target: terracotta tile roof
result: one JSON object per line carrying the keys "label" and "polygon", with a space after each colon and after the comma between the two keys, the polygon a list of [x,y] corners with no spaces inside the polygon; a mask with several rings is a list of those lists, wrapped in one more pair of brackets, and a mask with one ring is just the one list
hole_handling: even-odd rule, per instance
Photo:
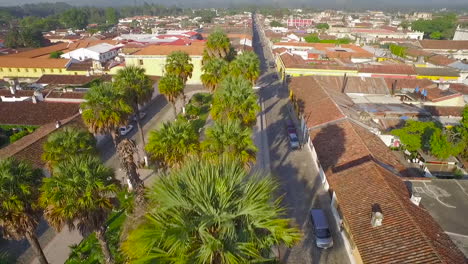
{"label": "terracotta tile roof", "polygon": [[20,57],[0,56],[0,67],[9,68],[54,68],[65,69],[69,61],[68,59],[60,59],[38,58],[28,58]]}
{"label": "terracotta tile roof", "polygon": [[132,54],[133,55],[150,55],[159,56],[157,55],[165,56],[175,51],[183,51],[188,53],[189,55],[194,56],[201,56],[203,55],[204,45],[200,45],[178,46],[170,46],[150,45]]}
{"label": "terracotta tile roof", "polygon": [[406,55],[413,57],[423,56],[425,57],[433,55],[429,52],[423,50],[423,49],[410,48],[406,50]]}
{"label": "terracotta tile roof", "polygon": [[452,50],[468,50],[468,40],[420,40],[419,42],[420,46],[424,49],[433,49]]}
{"label": "terracotta tile roof", "polygon": [[[370,78],[352,77],[348,77],[348,80],[345,89],[345,93],[373,94],[380,94],[385,95],[390,94],[385,82],[383,78]],[[344,78],[335,76],[314,76],[315,81],[319,83],[322,87],[328,91],[332,90],[338,93],[341,93],[343,86],[343,82]]]}
{"label": "terracotta tile roof", "polygon": [[456,116],[461,117],[464,109],[464,107],[460,107],[440,106],[424,106],[424,109],[431,113],[434,116]]}
{"label": "terracotta tile roof", "polygon": [[40,84],[59,85],[83,85],[97,79],[101,79],[105,81],[109,81],[113,80],[111,75],[96,76],[74,75],[42,75],[42,77],[38,80],[35,82]]}
{"label": "terracotta tile roof", "polygon": [[[299,107],[303,113],[307,116],[307,126],[310,128],[345,118],[345,114],[341,110],[338,105],[334,102],[330,96],[315,80],[312,76],[306,76],[302,77],[293,77],[289,86],[291,91],[292,91],[294,98],[298,100]],[[311,113],[322,113],[319,115]]]}
{"label": "terracotta tile roof", "polygon": [[388,88],[390,91],[392,88],[392,86],[395,80],[397,81],[396,85],[396,89],[398,90],[405,89],[415,89],[416,87],[423,88],[424,88],[435,85],[433,82],[427,79],[406,79],[400,78],[396,79],[392,78],[385,78]]}
{"label": "terracotta tile roof", "polygon": [[61,103],[57,103],[39,102],[35,104],[30,101],[26,101],[24,102],[0,102],[0,124],[34,125],[42,125],[64,119],[74,115],[79,111],[79,104]]}
{"label": "terracotta tile roof", "polygon": [[47,55],[48,57],[52,52],[59,51],[63,51],[67,49],[68,43],[61,43],[49,46],[40,48],[37,48],[30,50],[14,54],[9,55],[6,57],[12,57],[19,58],[17,57],[30,58],[35,58]]}
{"label": "terracotta tile roof", "polygon": [[79,62],[74,62],[69,65],[67,69],[67,71],[88,71],[93,67],[92,62],[91,60],[85,60],[87,61]]}
{"label": "terracotta tile roof", "polygon": [[66,92],[54,91],[50,93],[49,93],[46,98],[48,99],[52,98],[56,98],[73,99],[83,99],[86,93],[84,92]]}
{"label": "terracotta tile roof", "polygon": [[457,83],[455,84],[450,84],[450,89],[454,90],[464,95],[468,95],[468,85],[466,85],[461,83]]}
{"label": "terracotta tile roof", "polygon": [[81,115],[77,114],[69,118],[61,120],[62,124],[61,128],[57,129],[54,122],[44,125],[39,128],[31,134],[24,137],[10,145],[4,148],[0,149],[0,157],[3,158],[14,156],[12,157],[30,162],[34,167],[39,168],[43,168],[45,165],[41,158],[43,151],[43,145],[46,141],[48,136],[55,131],[63,128],[64,127],[72,126],[80,128],[86,129],[86,127],[82,120]]}
{"label": "terracotta tile roof", "polygon": [[435,65],[441,65],[446,66],[453,63],[457,61],[457,60],[449,58],[449,57],[442,55],[435,55],[427,58],[427,62],[431,63]]}
{"label": "terracotta tile roof", "polygon": [[437,76],[456,77],[460,77],[460,75],[458,71],[454,69],[450,68],[439,68],[421,67],[415,67],[415,70],[418,75],[423,76]]}
{"label": "terracotta tile roof", "polygon": [[364,73],[388,74],[410,75],[416,75],[413,65],[397,64],[377,65],[373,65],[367,64],[365,65],[361,65],[358,67],[358,71]]}
{"label": "terracotta tile roof", "polygon": [[11,93],[10,89],[0,89],[0,96],[4,96],[13,97],[11,96],[20,97],[26,97],[33,96],[34,92],[33,90],[16,90],[14,95],[12,94]]}
{"label": "terracotta tile roof", "polygon": [[281,59],[283,62],[284,66],[288,68],[292,68],[297,65],[305,65],[306,63],[304,59],[303,60],[301,56],[294,54],[292,54],[287,52],[280,55]]}
{"label": "terracotta tile roof", "polygon": [[[335,193],[345,223],[364,263],[465,263],[464,256],[428,213],[424,209],[413,204],[410,200],[409,192],[401,179],[393,173],[394,169],[389,166],[402,167],[385,145],[370,132],[349,120],[343,120],[318,129],[311,130],[310,135],[321,165],[326,173],[330,187]],[[371,227],[371,209],[374,204],[378,204],[382,210],[384,217],[382,226],[376,227]]]}
{"label": "terracotta tile roof", "polygon": [[459,93],[450,89],[443,90],[438,88],[429,88],[431,89],[426,89],[427,93],[427,99],[433,102],[438,102],[450,99],[457,97],[461,97],[463,95]]}

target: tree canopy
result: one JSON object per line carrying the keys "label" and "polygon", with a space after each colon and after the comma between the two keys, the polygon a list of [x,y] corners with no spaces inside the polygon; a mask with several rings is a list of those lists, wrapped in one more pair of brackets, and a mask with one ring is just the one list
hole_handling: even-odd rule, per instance
{"label": "tree canopy", "polygon": [[422,19],[415,21],[411,24],[412,30],[424,32],[424,36],[427,38],[436,39],[452,39],[456,28],[457,19],[455,14],[448,14],[435,18],[431,20],[422,20]]}
{"label": "tree canopy", "polygon": [[122,245],[122,250],[132,263],[178,263],[182,264],[201,263],[215,264],[220,263],[232,264],[237,263],[261,263],[272,261],[271,250],[273,246],[283,244],[290,247],[301,238],[298,229],[290,226],[290,220],[282,217],[284,212],[280,205],[280,200],[274,198],[274,193],[278,186],[271,178],[247,172],[240,163],[225,159],[217,162],[192,160],[179,170],[171,170],[170,174],[162,176],[148,192],[150,208],[143,223],[130,233]]}
{"label": "tree canopy", "polygon": [[320,30],[326,30],[330,28],[330,26],[326,23],[320,23],[315,26],[315,27]]}
{"label": "tree canopy", "polygon": [[88,14],[81,9],[75,8],[68,10],[61,14],[61,20],[63,24],[67,27],[75,29],[85,29],[88,24],[88,18],[89,18]]}
{"label": "tree canopy", "polygon": [[270,26],[273,27],[284,27],[284,25],[279,22],[275,20],[274,20],[270,22]]}

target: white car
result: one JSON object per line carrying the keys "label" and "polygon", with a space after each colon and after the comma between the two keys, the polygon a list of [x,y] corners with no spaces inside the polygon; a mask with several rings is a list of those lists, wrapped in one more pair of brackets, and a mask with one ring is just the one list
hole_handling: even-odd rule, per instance
{"label": "white car", "polygon": [[131,125],[127,125],[129,126],[123,126],[119,128],[119,131],[122,136],[124,136],[130,132],[133,128],[133,126]]}

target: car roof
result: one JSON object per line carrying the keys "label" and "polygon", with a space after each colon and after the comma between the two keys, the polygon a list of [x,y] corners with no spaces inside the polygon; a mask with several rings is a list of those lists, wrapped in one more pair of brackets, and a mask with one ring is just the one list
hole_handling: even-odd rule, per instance
{"label": "car roof", "polygon": [[315,227],[320,228],[328,228],[329,226],[324,212],[323,209],[319,209],[315,208],[313,209],[311,209],[310,214],[313,219]]}

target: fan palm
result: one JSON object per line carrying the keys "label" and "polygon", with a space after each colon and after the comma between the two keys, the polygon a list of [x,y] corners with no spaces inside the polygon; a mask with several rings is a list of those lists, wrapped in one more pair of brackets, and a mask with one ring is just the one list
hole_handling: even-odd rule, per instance
{"label": "fan palm", "polygon": [[[175,74],[181,78],[185,88],[188,78],[192,77],[193,68],[194,68],[193,64],[191,63],[191,59],[189,55],[185,52],[181,51],[175,51],[168,55],[166,61],[165,70],[167,73],[171,73]],[[182,90],[183,101],[185,105],[186,100],[184,91]]]}
{"label": "fan palm", "polygon": [[9,158],[10,159],[0,160],[0,225],[2,229],[4,237],[17,240],[26,238],[34,250],[37,255],[38,259],[41,264],[46,264],[48,263],[37,238],[35,231],[37,227],[42,213],[38,204],[39,194],[39,188],[42,182],[42,175],[39,170],[32,169],[32,166],[24,162]]}
{"label": "fan palm", "polygon": [[[83,119],[90,131],[96,134],[103,134],[110,133],[112,137],[121,161],[122,162],[133,162],[133,164],[128,164],[124,166],[126,168],[127,176],[132,183],[139,183],[141,180],[138,173],[136,164],[134,164],[133,159],[128,159],[128,153],[120,151],[127,149],[123,147],[118,149],[120,142],[120,135],[118,131],[119,127],[127,124],[129,116],[131,115],[133,109],[126,100],[124,91],[120,87],[115,87],[109,83],[105,83],[97,86],[93,86],[85,96],[86,102],[82,104],[83,113],[82,114]],[[138,200],[139,201],[143,200],[142,196]],[[135,190],[139,189],[134,186]]]}
{"label": "fan palm", "polygon": [[84,236],[94,231],[101,247],[106,263],[113,263],[114,261],[109,249],[105,236],[106,227],[105,226],[106,219],[113,208],[113,198],[116,194],[118,190],[118,186],[114,176],[113,170],[104,166],[98,157],[89,155],[82,157],[72,157],[68,160],[61,162],[54,167],[54,172],[52,178],[45,178],[41,189],[40,204],[45,208],[44,215],[47,220],[53,227],[59,231],[66,225],[70,229],[77,229]]}
{"label": "fan palm", "polygon": [[232,49],[230,41],[226,34],[222,31],[220,30],[216,30],[210,34],[207,39],[205,51],[205,59],[210,58],[219,58],[229,60],[229,58],[232,52]]}
{"label": "fan palm", "polygon": [[47,164],[50,169],[58,163],[68,158],[72,155],[77,155],[96,154],[96,141],[93,135],[87,131],[78,128],[72,127],[66,127],[61,130],[54,133],[49,136],[43,146],[43,151],[42,158]]}
{"label": "fan palm", "polygon": [[106,134],[110,133],[116,146],[118,145],[120,137],[118,131],[119,127],[126,125],[129,117],[132,113],[133,109],[126,101],[124,91],[118,87],[114,86],[110,83],[102,83],[91,88],[89,92],[85,96],[85,101],[81,106],[83,110],[82,117],[85,123],[93,134]]}
{"label": "fan palm", "polygon": [[271,261],[270,255],[272,246],[282,244],[291,246],[300,239],[300,234],[297,228],[289,226],[290,220],[281,217],[284,211],[279,205],[281,201],[272,196],[278,185],[269,177],[263,177],[257,174],[250,174],[238,163],[225,159],[218,162],[196,160],[188,163],[182,169],[173,171],[166,177],[161,177],[149,191],[149,198],[152,205],[145,222],[132,231],[122,245],[123,251],[132,263],[196,263],[219,264],[258,263]]}
{"label": "fan palm", "polygon": [[237,77],[227,76],[221,83],[219,88],[214,95],[213,103],[211,113],[214,120],[240,120],[243,125],[248,126],[254,125],[256,121],[256,116],[259,110],[259,107],[257,103],[257,96],[254,92],[250,83],[245,79],[241,77]]}
{"label": "fan palm", "polygon": [[177,117],[176,102],[178,97],[183,94],[184,86],[183,81],[180,77],[175,74],[168,73],[160,79],[158,85],[159,92],[164,95],[167,99],[172,105],[173,107],[174,117]]}
{"label": "fan palm", "polygon": [[257,148],[253,142],[251,129],[242,127],[240,121],[236,120],[233,121],[229,120],[224,122],[215,122],[214,126],[211,127],[206,130],[206,139],[202,144],[203,154],[210,159],[215,159],[224,154],[233,159],[237,159],[246,166],[251,165],[256,159]]}
{"label": "fan palm", "polygon": [[231,72],[234,76],[241,76],[250,81],[253,86],[260,75],[260,61],[255,53],[251,51],[247,51],[242,54],[237,56],[230,64]]}
{"label": "fan palm", "polygon": [[177,121],[164,123],[161,128],[150,132],[149,141],[146,147],[147,152],[149,153],[151,157],[164,167],[174,167],[180,165],[189,154],[197,153],[199,147],[198,134],[189,122],[181,120],[175,120]]}
{"label": "fan palm", "polygon": [[118,144],[117,149],[119,154],[121,166],[126,173],[126,175],[132,175],[128,177],[128,178],[136,196],[136,200],[137,204],[143,204],[145,199],[144,198],[144,184],[142,180],[141,180],[137,171],[136,164],[134,158],[134,154],[137,150],[134,141],[128,139],[124,139]]}
{"label": "fan palm", "polygon": [[115,77],[115,82],[117,86],[121,87],[124,91],[128,102],[132,107],[136,117],[136,121],[142,143],[145,145],[145,141],[144,134],[141,124],[140,117],[140,111],[139,106],[142,105],[150,100],[154,91],[152,86],[152,82],[149,77],[145,73],[145,69],[139,67],[133,66],[128,66],[119,70]]}
{"label": "fan palm", "polygon": [[222,79],[229,73],[228,64],[225,60],[217,58],[214,58],[209,60],[203,65],[202,69],[204,73],[201,76],[201,80],[205,86],[206,87],[212,92],[214,92],[217,88]]}

